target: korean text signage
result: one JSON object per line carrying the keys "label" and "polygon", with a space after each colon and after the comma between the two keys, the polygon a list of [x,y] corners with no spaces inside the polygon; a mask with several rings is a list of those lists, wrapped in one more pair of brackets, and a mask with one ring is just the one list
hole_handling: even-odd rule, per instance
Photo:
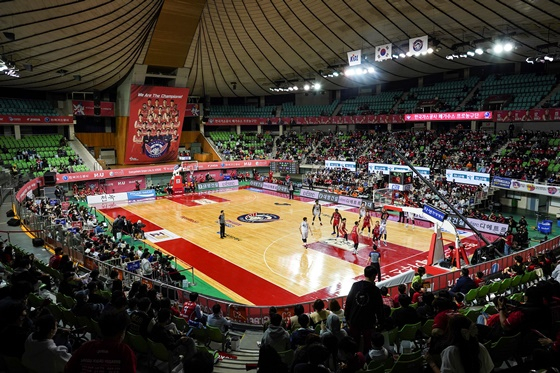
{"label": "korean text signage", "polygon": [[27,195],[34,190],[38,189],[41,186],[43,186],[43,179],[41,176],[40,178],[36,178],[29,181],[21,188],[17,191],[16,196],[16,200],[21,203],[23,201],[24,201]]}
{"label": "korean text signage", "polygon": [[[508,224],[499,223],[486,220],[477,219],[473,218],[467,218],[468,222],[479,231],[481,232],[498,235],[502,235],[506,233],[508,229]],[[454,225],[458,228],[465,229],[470,229],[468,226],[459,216],[450,214],[447,219]]]}
{"label": "korean text signage", "polygon": [[367,209],[374,210],[374,203],[370,200],[344,196],[341,196],[337,194],[320,191],[305,189],[300,189],[300,197],[304,197],[316,200],[319,200],[343,205],[357,207],[358,209],[363,201]]}
{"label": "korean text signage", "polygon": [[200,190],[214,189],[223,188],[237,187],[239,184],[238,180],[229,180],[225,181],[213,182],[202,183],[198,183],[197,185],[197,189]]}
{"label": "korean text signage", "polygon": [[492,183],[493,186],[504,189],[508,189],[516,191],[549,196],[560,196],[560,187],[558,186],[542,184],[539,184],[523,181],[501,177],[494,177]]}
{"label": "korean text signage", "polygon": [[[136,167],[124,169],[106,170],[82,172],[77,173],[59,174],[56,175],[56,183],[65,183],[90,180],[143,175],[155,174],[172,173],[176,166],[172,164],[167,164],[169,165]],[[210,162],[199,163],[198,168],[199,171],[245,168],[262,167],[269,167],[270,160],[251,160],[249,161]]]}
{"label": "korean text signage", "polygon": [[[405,165],[382,164],[376,163],[368,163],[368,173],[376,173],[381,171],[383,174],[388,175],[391,171],[395,171],[406,172],[411,171],[411,168]],[[415,167],[415,168],[422,176],[426,177],[430,177],[430,168],[426,167]]]}
{"label": "korean text signage", "polygon": [[137,164],[167,162],[177,160],[180,138],[189,90],[188,88],[145,86],[131,85],[130,109],[125,160],[125,164]]}
{"label": "korean text signage", "polygon": [[0,115],[0,124],[15,125],[64,125],[73,124],[74,120],[72,116],[32,116],[10,115]]}
{"label": "korean text signage", "polygon": [[325,163],[325,168],[346,169],[347,169],[351,171],[356,171],[356,164],[355,162],[341,161],[334,161],[326,160]]}
{"label": "korean text signage", "polygon": [[145,199],[150,198],[155,198],[156,196],[155,190],[151,189],[149,190],[145,190],[128,192],[118,193],[112,193],[89,196],[88,195],[87,200],[88,204],[100,204],[102,203],[113,202],[132,201]]}
{"label": "korean text signage", "polygon": [[466,120],[470,121],[477,120],[492,120],[493,115],[491,111],[481,111],[477,112],[454,112],[432,113],[426,113],[404,114],[404,122],[419,121],[462,121]]}
{"label": "korean text signage", "polygon": [[508,189],[511,187],[512,183],[513,180],[509,178],[497,176],[494,176],[492,180],[492,186]]}
{"label": "korean text signage", "polygon": [[467,184],[472,185],[479,185],[484,184],[488,186],[490,185],[490,175],[486,173],[482,173],[456,170],[446,169],[446,176],[448,183],[453,181],[457,183]]}
{"label": "korean text signage", "polygon": [[[95,116],[95,110],[94,101],[74,100],[72,101],[73,113],[74,116]],[[115,115],[115,102],[100,101],[100,113],[97,115],[101,116],[114,117]]]}
{"label": "korean text signage", "polygon": [[434,218],[439,221],[442,222],[444,221],[447,215],[446,213],[434,207],[427,204],[426,203],[423,207],[423,213]]}

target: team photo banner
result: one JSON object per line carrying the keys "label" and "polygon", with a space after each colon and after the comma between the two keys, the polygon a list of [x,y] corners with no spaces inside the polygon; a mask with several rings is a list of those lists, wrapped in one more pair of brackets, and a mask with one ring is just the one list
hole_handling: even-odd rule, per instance
{"label": "team photo banner", "polygon": [[547,108],[543,109],[520,110],[498,111],[495,112],[496,116],[496,122],[525,122],[532,121],[530,122],[539,121],[556,121],[560,120],[560,109],[556,108]]}
{"label": "team photo banner", "polygon": [[488,186],[490,185],[490,175],[486,173],[482,173],[456,170],[446,169],[446,176],[448,183],[453,181],[457,183],[467,184],[472,185],[479,185],[484,184]]}
{"label": "team photo banner", "polygon": [[[382,164],[376,163],[368,163],[368,173],[372,173],[381,171],[383,174],[388,175],[391,171],[406,172],[411,171],[411,168],[405,165]],[[430,168],[426,167],[414,167],[422,176],[429,178],[430,174]]]}
{"label": "team photo banner", "polygon": [[181,133],[189,91],[188,88],[131,85],[129,122],[125,155],[125,164],[140,164],[177,161]]}

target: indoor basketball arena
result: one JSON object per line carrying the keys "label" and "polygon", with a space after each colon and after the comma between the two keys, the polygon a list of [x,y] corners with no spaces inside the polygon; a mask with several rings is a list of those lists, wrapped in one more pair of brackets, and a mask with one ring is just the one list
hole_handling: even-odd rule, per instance
{"label": "indoor basketball arena", "polygon": [[289,1],[149,0],[139,1],[1,0],[0,29],[0,167],[0,260],[0,372],[14,372],[318,372],[557,372],[560,365],[560,196],[560,36],[558,3],[541,1]]}

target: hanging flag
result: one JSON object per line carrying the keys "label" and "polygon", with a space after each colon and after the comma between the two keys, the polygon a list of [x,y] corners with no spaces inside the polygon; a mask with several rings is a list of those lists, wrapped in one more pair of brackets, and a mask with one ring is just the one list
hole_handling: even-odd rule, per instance
{"label": "hanging flag", "polygon": [[428,48],[428,36],[426,35],[424,36],[409,39],[409,51],[413,54],[427,52]]}
{"label": "hanging flag", "polygon": [[348,58],[349,66],[356,66],[361,64],[361,50],[359,50],[355,51],[347,52]]}
{"label": "hanging flag", "polygon": [[381,61],[389,59],[392,59],[392,45],[390,44],[385,44],[387,45],[376,46],[375,53],[375,61]]}

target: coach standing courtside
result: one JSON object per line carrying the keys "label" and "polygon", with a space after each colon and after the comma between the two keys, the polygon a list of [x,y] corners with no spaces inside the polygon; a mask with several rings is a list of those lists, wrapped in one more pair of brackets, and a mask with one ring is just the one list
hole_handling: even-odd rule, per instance
{"label": "coach standing courtside", "polygon": [[225,228],[226,222],[224,210],[221,210],[219,217],[220,233],[220,237],[221,239],[225,238]]}

